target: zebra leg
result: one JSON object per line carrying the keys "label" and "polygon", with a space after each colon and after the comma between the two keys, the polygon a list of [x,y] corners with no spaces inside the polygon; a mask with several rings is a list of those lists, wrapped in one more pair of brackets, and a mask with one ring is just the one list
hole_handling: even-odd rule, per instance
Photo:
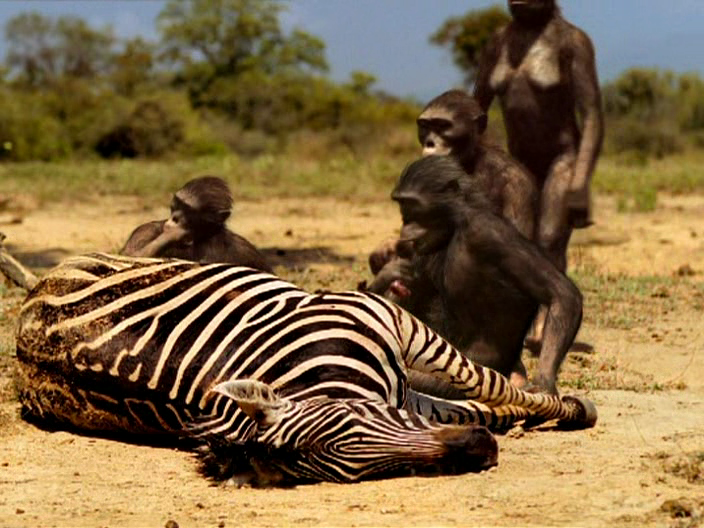
{"label": "zebra leg", "polygon": [[485,426],[493,431],[506,431],[517,422],[534,415],[526,408],[513,405],[506,405],[493,407],[473,401],[453,400],[448,400],[421,393],[414,390],[409,390],[405,406],[407,410],[414,412],[434,422],[445,424],[476,424]]}
{"label": "zebra leg", "polygon": [[575,396],[566,396],[561,399],[557,396],[543,393],[533,393],[521,390],[513,386],[507,378],[495,371],[472,362],[427,326],[410,314],[403,312],[399,316],[399,331],[402,347],[401,354],[407,368],[424,373],[431,374],[448,383],[461,392],[465,398],[495,408],[509,406],[521,408],[545,420],[558,419],[563,427],[575,429],[592,427],[596,423],[597,415],[595,406],[587,399]]}

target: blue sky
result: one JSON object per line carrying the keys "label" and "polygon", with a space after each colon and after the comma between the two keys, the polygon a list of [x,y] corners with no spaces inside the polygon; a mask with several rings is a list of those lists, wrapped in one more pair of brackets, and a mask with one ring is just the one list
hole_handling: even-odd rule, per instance
{"label": "blue sky", "polygon": [[[426,100],[459,83],[462,75],[452,63],[449,51],[429,44],[428,38],[448,17],[495,4],[505,5],[505,1],[488,0],[295,0],[290,0],[288,12],[282,20],[284,27],[297,26],[322,38],[326,43],[326,55],[331,67],[330,75],[337,80],[346,80],[352,70],[362,70],[374,74],[378,80],[377,87],[392,93]],[[602,81],[612,79],[628,67],[639,66],[667,68],[677,72],[690,71],[704,72],[704,0],[560,0],[565,17],[590,35],[596,47],[598,70]],[[81,16],[91,24],[99,27],[110,24],[120,36],[140,35],[156,39],[155,19],[163,4],[163,0],[0,0],[0,25],[19,13],[32,10],[51,16],[66,14]],[[0,55],[5,56],[4,43],[0,41]]]}

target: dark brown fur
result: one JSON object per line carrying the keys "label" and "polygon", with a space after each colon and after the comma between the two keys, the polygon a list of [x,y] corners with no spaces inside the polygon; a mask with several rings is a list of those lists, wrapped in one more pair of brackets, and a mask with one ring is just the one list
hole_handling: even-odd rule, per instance
{"label": "dark brown fur", "polygon": [[152,221],[141,225],[134,230],[120,253],[131,256],[170,258],[179,258],[199,262],[226,262],[255,268],[268,272],[272,271],[262,254],[249,241],[228,229],[225,224],[230,215],[232,204],[232,197],[228,186],[222,179],[211,176],[205,176],[187,182],[173,197],[171,207],[171,217],[167,220]]}
{"label": "dark brown fur", "polygon": [[535,217],[538,203],[537,187],[532,175],[500,148],[487,141],[483,135],[487,124],[487,115],[472,96],[461,90],[450,90],[430,101],[417,119],[419,141],[425,155],[449,155],[457,159],[469,179],[476,181],[487,197],[495,212],[508,220],[527,238],[533,238]]}
{"label": "dark brown fur", "polygon": [[479,184],[466,178],[463,170],[451,156],[432,156],[416,161],[405,170],[391,197],[400,204],[403,222],[399,247],[402,256],[408,259],[395,276],[389,271],[384,288],[397,279],[409,286],[410,296],[394,299],[445,337],[473,360],[506,374],[526,375],[520,357],[524,338],[539,305],[546,306],[548,314],[537,374],[532,381],[536,387],[547,392],[556,392],[557,372],[580,326],[582,305],[581,294],[574,284],[552,264],[538,247],[520,234],[508,221],[496,215]]}
{"label": "dark brown fur", "polygon": [[[501,149],[485,140],[483,135],[487,124],[487,116],[475,99],[462,90],[449,90],[430,101],[417,118],[418,139],[424,155],[449,155],[455,158],[464,169],[467,181],[471,180],[483,190],[495,212],[510,221],[522,235],[529,239],[533,239],[538,200],[537,188],[533,175]],[[377,275],[386,264],[395,258],[395,238],[384,242],[370,254],[369,263],[372,274]]]}
{"label": "dark brown fur", "polygon": [[499,97],[507,133],[509,152],[529,169],[537,179],[541,195],[536,234],[536,239],[559,269],[566,270],[566,251],[572,229],[589,226],[591,222],[589,184],[601,147],[603,135],[603,122],[600,93],[592,43],[586,34],[565,20],[553,0],[508,1],[514,20],[495,34],[483,52],[473,93],[483,109],[487,111],[494,97]]}

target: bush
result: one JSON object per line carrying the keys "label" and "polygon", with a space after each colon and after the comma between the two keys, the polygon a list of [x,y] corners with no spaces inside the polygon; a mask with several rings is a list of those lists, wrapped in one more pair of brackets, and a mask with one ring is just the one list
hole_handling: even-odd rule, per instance
{"label": "bush", "polygon": [[172,153],[180,153],[188,155],[222,155],[228,150],[222,141],[215,139],[211,129],[190,106],[185,95],[172,92],[159,92],[151,96],[137,101],[130,112],[120,120],[95,143],[95,151],[105,158],[119,157],[124,158],[156,158]]}
{"label": "bush", "polygon": [[124,122],[120,124],[103,136],[97,143],[95,149],[104,158],[117,157],[130,158],[143,157],[154,157],[162,155],[178,146],[184,140],[183,124],[178,117],[171,115],[158,101],[152,100],[139,102]]}
{"label": "bush", "polygon": [[638,157],[653,157],[658,159],[684,151],[684,143],[676,127],[669,123],[649,124],[626,119],[619,122],[611,122],[608,131],[606,149],[612,153],[617,154],[629,153],[634,154]]}
{"label": "bush", "polygon": [[46,113],[42,99],[36,94],[12,92],[3,89],[0,93],[0,160],[19,161],[37,160],[50,161],[66,158],[71,152],[71,145],[64,128],[60,122]]}

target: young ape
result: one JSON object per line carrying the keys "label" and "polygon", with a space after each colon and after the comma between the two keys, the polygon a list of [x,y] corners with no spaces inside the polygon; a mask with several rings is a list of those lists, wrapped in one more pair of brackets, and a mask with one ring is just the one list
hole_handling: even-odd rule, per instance
{"label": "young ape", "polygon": [[201,262],[227,262],[271,272],[272,270],[261,253],[246,239],[227,229],[225,222],[230,217],[233,199],[230,190],[226,182],[220,178],[212,176],[204,176],[189,181],[173,195],[171,206],[171,214],[169,219],[145,223],[134,230],[121,251],[123,255],[145,257],[172,257]]}
{"label": "young ape", "polygon": [[[561,271],[557,269],[537,246],[523,236],[505,219],[495,213],[479,183],[466,177],[464,170],[451,156],[430,156],[414,162],[405,169],[391,196],[399,203],[403,224],[397,250],[408,260],[395,271],[409,290],[392,291],[403,306],[427,323],[461,350],[471,359],[507,375],[526,376],[520,359],[524,337],[540,304],[547,307],[547,317],[537,373],[532,382],[537,389],[555,394],[558,370],[581,324],[582,298],[578,289]],[[382,283],[381,275],[387,275],[381,291],[394,281],[393,272],[384,270],[376,279]],[[370,289],[377,292],[376,281]]]}
{"label": "young ape", "polygon": [[[466,176],[462,181],[471,181],[485,193],[494,211],[508,220],[526,238],[533,239],[535,220],[538,202],[537,186],[532,175],[503,150],[485,141],[483,137],[487,124],[487,115],[474,98],[462,90],[450,90],[431,100],[417,118],[418,139],[422,147],[422,155],[448,155],[454,157],[464,169]],[[372,273],[376,275],[387,262],[391,261],[395,253],[395,239],[385,242],[370,255],[369,262]]]}
{"label": "young ape", "polygon": [[487,124],[487,115],[475,99],[462,90],[450,90],[431,100],[423,110],[417,120],[418,139],[422,147],[422,155],[449,155],[457,160],[469,179],[473,180],[483,190],[495,212],[508,220],[525,238],[532,239],[534,235],[534,225],[538,202],[537,187],[533,176],[509,155],[497,146],[489,144],[483,137]]}
{"label": "young ape", "polygon": [[566,251],[572,229],[591,225],[589,184],[601,147],[603,136],[603,123],[600,92],[592,43],[585,33],[563,19],[555,0],[507,0],[513,20],[494,35],[482,54],[473,94],[483,109],[487,110],[495,96],[499,98],[507,134],[509,152],[529,169],[537,179],[541,195],[536,235],[537,240],[560,270],[566,270]]}

